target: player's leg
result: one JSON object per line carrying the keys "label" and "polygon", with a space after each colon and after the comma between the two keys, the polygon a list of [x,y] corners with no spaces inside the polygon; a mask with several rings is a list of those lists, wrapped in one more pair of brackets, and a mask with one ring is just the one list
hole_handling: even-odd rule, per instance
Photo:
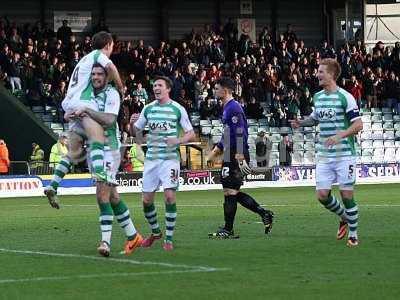
{"label": "player's leg", "polygon": [[265,234],[267,234],[271,231],[273,222],[274,214],[272,211],[264,209],[256,200],[249,195],[240,191],[237,194],[237,202],[239,203],[244,207],[260,216],[265,227]]}
{"label": "player's leg", "polygon": [[165,234],[164,249],[168,251],[173,249],[173,238],[174,230],[176,222],[177,215],[176,200],[176,191],[179,187],[180,169],[180,162],[177,160],[164,160],[161,164],[158,175],[161,181],[162,185],[164,189],[165,205],[165,215],[166,229]]}
{"label": "player's leg", "polygon": [[92,119],[88,117],[84,117],[81,119],[81,123],[86,135],[89,142],[90,152],[90,156],[92,164],[93,170],[93,174],[97,180],[107,181],[107,178],[104,169],[104,131],[103,127],[96,122]]}
{"label": "player's leg", "polygon": [[336,174],[334,166],[334,163],[317,163],[316,170],[316,183],[317,199],[325,208],[339,216],[341,219],[339,226],[339,229],[337,233],[337,239],[341,239],[346,234],[347,228],[347,223],[346,214],[345,210],[343,206],[331,192],[332,184],[336,182]]}
{"label": "player's leg", "polygon": [[97,200],[100,212],[100,218],[99,216],[101,235],[101,240],[99,244],[98,251],[101,255],[108,257],[110,254],[111,236],[112,232],[113,212],[112,207],[110,201],[110,187],[107,183],[103,182],[96,182],[96,192]]}
{"label": "player's leg", "polygon": [[159,188],[160,182],[158,175],[158,168],[161,162],[160,160],[156,160],[152,161],[148,160],[145,160],[144,167],[142,187],[143,193],[142,192],[143,209],[145,217],[151,229],[151,235],[142,242],[142,247],[151,247],[155,240],[161,239],[162,236],[159,224],[157,218],[157,211],[154,202],[155,191]]}
{"label": "player's leg", "polygon": [[83,138],[78,134],[76,132],[70,131],[68,137],[68,154],[61,159],[54,170],[52,178],[49,185],[45,187],[44,192],[48,199],[51,206],[58,209],[59,207],[57,196],[57,190],[61,181],[70,171],[72,165],[72,161],[77,162],[82,161],[85,157],[85,152],[83,146]]}
{"label": "player's leg", "polygon": [[[110,186],[110,201],[113,212],[119,224],[124,231],[127,239],[124,249],[122,253],[128,255],[132,253],[135,249],[141,245],[142,241],[142,237],[137,231],[132,221],[129,210],[125,203],[121,200],[116,188],[116,184],[108,183]],[[121,155],[119,150],[112,151],[106,151],[104,159],[106,168],[105,169],[107,177],[110,179],[110,182],[116,182],[116,174],[117,174],[121,159]]]}
{"label": "player's leg", "polygon": [[131,217],[130,212],[123,200],[121,200],[117,191],[116,187],[111,187],[111,195],[110,200],[113,211],[116,218],[119,224],[124,231],[126,236],[127,241],[126,241],[124,249],[122,253],[128,255],[134,252],[137,248],[141,246],[143,239],[141,235],[137,231],[134,225]]}
{"label": "player's leg", "polygon": [[233,229],[235,217],[237,209],[237,195],[243,180],[239,168],[235,168],[233,164],[229,162],[223,162],[221,173],[221,181],[223,189],[224,195],[224,202],[223,206],[224,214],[224,218],[225,224],[215,232],[209,234],[209,238],[236,238],[239,236],[235,236]]}
{"label": "player's leg", "polygon": [[358,237],[357,233],[358,221],[358,207],[355,201],[353,192],[356,176],[356,165],[354,160],[347,160],[339,162],[337,165],[338,181],[341,195],[346,214],[349,232],[347,246],[358,246]]}

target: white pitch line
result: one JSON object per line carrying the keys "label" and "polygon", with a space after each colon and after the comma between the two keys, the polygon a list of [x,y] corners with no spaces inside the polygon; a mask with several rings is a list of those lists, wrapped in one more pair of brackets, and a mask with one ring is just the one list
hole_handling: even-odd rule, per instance
{"label": "white pitch line", "polygon": [[[275,207],[309,207],[313,205],[309,204],[262,204],[262,206]],[[219,204],[178,204],[179,207],[221,207],[221,205]],[[359,207],[400,207],[400,204],[358,204]],[[98,207],[97,205],[83,204],[78,204],[74,205],[70,204],[65,204],[65,205],[61,203],[61,207]],[[44,204],[38,205],[29,204],[25,206],[32,207],[43,207],[48,206],[48,204]],[[130,207],[138,208],[142,208],[142,206],[138,205],[134,205]],[[164,207],[161,205],[156,205],[156,207]]]}
{"label": "white pitch line", "polygon": [[117,277],[131,277],[135,276],[156,275],[174,274],[189,273],[211,272],[228,270],[230,269],[220,269],[210,268],[208,269],[202,269],[184,270],[166,271],[150,272],[128,273],[109,273],[80,275],[66,276],[44,277],[29,278],[13,279],[0,279],[0,284],[15,283],[27,282],[48,281],[73,280],[71,279],[90,279],[94,278]]}
{"label": "white pitch line", "polygon": [[103,262],[114,262],[131,264],[140,265],[153,265],[166,267],[171,268],[178,268],[198,270],[200,271],[209,272],[224,270],[228,269],[221,269],[205,266],[199,266],[179,264],[175,264],[159,262],[143,261],[132,260],[128,259],[108,258],[75,254],[56,253],[39,251],[17,250],[0,248],[0,252],[12,253],[30,255],[36,255],[58,257],[63,257],[83,259],[94,260],[100,260]]}

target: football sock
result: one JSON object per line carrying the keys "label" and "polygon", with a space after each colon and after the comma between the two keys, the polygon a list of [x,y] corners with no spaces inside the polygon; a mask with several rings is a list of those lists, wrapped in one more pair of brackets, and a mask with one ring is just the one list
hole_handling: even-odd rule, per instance
{"label": "football sock", "polygon": [[334,196],[330,193],[328,197],[328,199],[324,200],[323,199],[319,199],[320,203],[327,209],[339,216],[342,220],[347,221],[346,214],[346,212],[344,208],[341,203],[337,200],[335,196]]}
{"label": "football sock", "polygon": [[111,204],[114,214],[118,222],[121,227],[125,232],[127,239],[127,240],[131,240],[135,239],[137,232],[137,231],[131,219],[129,210],[126,205],[121,199],[115,206]]}
{"label": "football sock", "polygon": [[100,221],[101,236],[101,240],[107,242],[110,246],[111,242],[112,225],[113,219],[113,213],[112,208],[110,203],[99,203],[100,213],[99,221]]}
{"label": "football sock", "polygon": [[258,215],[263,216],[265,213],[265,209],[260,206],[255,200],[254,198],[247,194],[242,192],[239,192],[237,195],[237,202],[241,204],[244,207],[250,210],[255,213],[260,214]]}
{"label": "football sock", "polygon": [[94,141],[90,143],[90,158],[92,165],[94,173],[100,173],[104,171],[104,144]]}
{"label": "football sock", "polygon": [[166,210],[165,216],[166,220],[166,239],[164,239],[168,242],[172,242],[173,235],[174,231],[174,226],[175,228],[177,214],[176,203],[171,204],[167,204],[166,202],[165,206]]}
{"label": "football sock", "polygon": [[157,221],[157,214],[156,209],[154,205],[154,203],[153,203],[148,206],[143,205],[144,213],[145,217],[147,220],[151,228],[153,234],[158,235],[161,233],[159,225]]}
{"label": "football sock", "polygon": [[358,215],[358,207],[356,203],[353,198],[349,199],[343,198],[343,203],[345,207],[349,229],[349,237],[353,237],[357,238]]}
{"label": "football sock", "polygon": [[66,174],[70,172],[71,162],[70,158],[66,156],[65,155],[57,165],[54,171],[54,173],[50,183],[50,185],[56,192],[58,188],[61,181],[64,177]]}
{"label": "football sock", "polygon": [[235,217],[237,209],[237,196],[235,195],[227,195],[229,196],[224,196],[225,199],[224,204],[224,214],[225,224],[224,228],[229,231],[232,231]]}

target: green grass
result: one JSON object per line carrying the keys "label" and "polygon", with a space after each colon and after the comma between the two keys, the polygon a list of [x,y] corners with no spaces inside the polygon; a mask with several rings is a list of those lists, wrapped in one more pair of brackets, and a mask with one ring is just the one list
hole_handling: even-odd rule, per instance
{"label": "green grass", "polygon": [[[336,241],[337,220],[335,216],[320,206],[315,199],[313,188],[271,188],[248,190],[258,201],[275,211],[276,219],[271,236],[264,236],[259,217],[239,206],[234,230],[241,236],[239,240],[209,240],[206,235],[223,223],[222,191],[182,192],[178,193],[178,215],[175,239],[175,250],[171,253],[163,252],[160,241],[150,249],[140,249],[128,258],[122,257],[117,253],[122,249],[124,238],[118,224],[114,222],[112,257],[132,261],[129,263],[100,258],[95,251],[99,237],[98,214],[94,196],[61,196],[63,208],[58,211],[50,208],[44,198],[21,198],[0,200],[0,248],[25,251],[40,251],[50,253],[72,254],[77,256],[64,257],[0,251],[0,299],[117,299],[348,299],[398,299],[400,292],[400,244],[399,240],[400,200],[398,185],[366,185],[357,187],[356,194],[360,209],[359,234],[361,243],[358,248],[347,248],[344,241]],[[139,194],[124,194],[124,198],[133,213],[137,228],[145,235],[150,233],[142,212]],[[160,193],[157,198],[159,219],[163,225],[164,207]],[[78,256],[91,256],[99,260]],[[107,277],[101,274],[118,274]]]}

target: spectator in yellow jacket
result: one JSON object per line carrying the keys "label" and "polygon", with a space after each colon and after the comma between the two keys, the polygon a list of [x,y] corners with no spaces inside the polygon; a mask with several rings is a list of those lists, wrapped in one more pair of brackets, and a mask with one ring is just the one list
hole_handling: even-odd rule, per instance
{"label": "spectator in yellow jacket", "polygon": [[142,149],[140,145],[135,143],[134,143],[130,149],[129,153],[130,161],[131,159],[132,169],[134,171],[143,171],[144,169],[144,154]]}
{"label": "spectator in yellow jacket", "polygon": [[61,160],[63,156],[67,155],[68,151],[67,146],[67,136],[65,133],[61,133],[57,142],[57,143],[52,146],[50,155],[49,159],[50,167],[55,168],[55,167]]}
{"label": "spectator in yellow jacket", "polygon": [[43,167],[44,153],[44,152],[37,143],[33,142],[32,145],[32,153],[30,157],[30,165],[32,172],[33,170],[35,175],[36,174],[35,170],[40,167]]}

